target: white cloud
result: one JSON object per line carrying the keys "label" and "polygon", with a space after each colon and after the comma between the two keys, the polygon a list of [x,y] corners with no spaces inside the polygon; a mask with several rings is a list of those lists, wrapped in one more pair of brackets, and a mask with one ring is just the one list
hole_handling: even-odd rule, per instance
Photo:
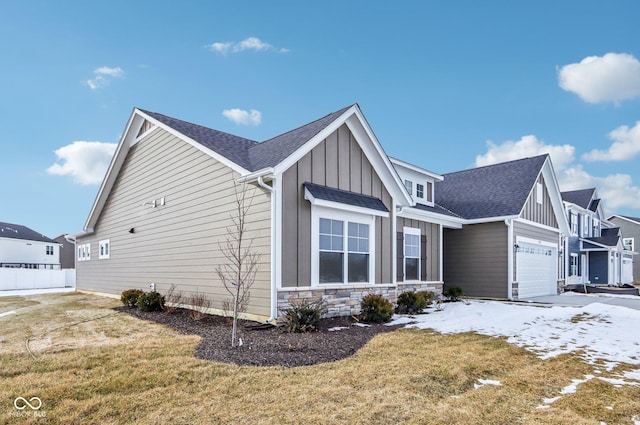
{"label": "white cloud", "polygon": [[640,153],[640,121],[637,121],[634,127],[630,128],[626,125],[620,126],[610,132],[608,136],[613,142],[607,150],[601,150],[595,149],[583,155],[582,159],[586,161],[622,161],[632,159]]}
{"label": "white cloud", "polygon": [[286,53],[291,50],[284,48],[276,48],[270,44],[262,41],[256,37],[249,37],[239,42],[215,42],[208,46],[208,49],[219,54],[226,55],[230,52],[236,53],[244,51],[272,51],[280,53]]}
{"label": "white cloud", "polygon": [[93,141],[76,141],[56,150],[55,154],[62,164],[56,162],[46,170],[49,174],[62,176],[67,175],[72,176],[75,182],[84,185],[100,184],[104,176],[118,144]]}
{"label": "white cloud", "polygon": [[478,155],[475,162],[476,166],[483,166],[522,158],[531,157],[547,153],[551,156],[551,159],[555,169],[560,170],[564,168],[574,160],[575,147],[568,145],[549,145],[544,142],[533,135],[527,135],[516,141],[507,141],[499,145],[489,141],[487,142],[488,150],[484,155]]}
{"label": "white cloud", "polygon": [[558,77],[560,87],[567,91],[574,92],[588,103],[611,102],[617,103],[640,96],[640,63],[634,56],[623,53],[608,53],[601,57],[595,56],[586,57],[579,63],[575,63],[563,66],[559,71]]}
{"label": "white cloud", "polygon": [[593,176],[586,172],[580,164],[560,172],[558,175],[559,184],[562,191],[576,190],[589,188],[593,187],[597,188],[599,196],[604,200],[604,207],[609,211],[614,211],[621,208],[640,208],[640,188],[634,186],[631,176],[627,174],[614,174],[603,177]]}
{"label": "white cloud", "polygon": [[92,79],[86,80],[86,84],[88,85],[91,90],[95,90],[104,87],[109,84],[111,78],[122,78],[124,75],[124,70],[119,67],[112,68],[112,67],[103,66],[98,68],[94,70],[95,77]]}
{"label": "white cloud", "polygon": [[261,112],[257,110],[252,109],[248,111],[236,108],[232,109],[225,110],[221,113],[227,118],[238,125],[245,125],[256,126],[261,123]]}

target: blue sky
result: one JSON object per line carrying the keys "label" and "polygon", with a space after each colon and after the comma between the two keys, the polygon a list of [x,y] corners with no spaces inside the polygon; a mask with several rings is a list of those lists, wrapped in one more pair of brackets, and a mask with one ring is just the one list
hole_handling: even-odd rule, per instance
{"label": "blue sky", "polygon": [[640,216],[640,24],[640,4],[636,1],[521,1],[361,1],[125,2],[35,1],[1,0],[0,5],[0,112],[3,133],[0,166],[0,221],[23,224],[51,237],[82,230],[106,167],[133,107],[140,107],[255,140],[264,140],[357,102],[387,153],[440,174],[549,151],[563,191],[597,186],[608,212]]}

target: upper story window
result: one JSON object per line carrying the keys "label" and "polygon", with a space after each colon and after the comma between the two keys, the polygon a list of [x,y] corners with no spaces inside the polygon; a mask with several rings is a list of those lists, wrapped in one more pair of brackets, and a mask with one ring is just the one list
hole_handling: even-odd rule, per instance
{"label": "upper story window", "polygon": [[91,256],[91,245],[92,244],[88,243],[87,244],[77,245],[77,260],[80,261],[85,261],[90,260]]}
{"label": "upper story window", "polygon": [[54,255],[54,247],[49,245],[47,245],[46,248],[46,255]]}
{"label": "upper story window", "polygon": [[590,223],[589,216],[587,215],[583,215],[582,218],[582,236],[584,237],[588,237],[589,235],[590,227]]}
{"label": "upper story window", "polygon": [[409,180],[405,180],[404,183],[406,189],[409,195],[412,195],[412,192],[413,182]]}
{"label": "upper story window", "polygon": [[600,231],[600,222],[597,218],[593,218],[592,225],[592,236],[595,237],[599,237],[601,236]]}
{"label": "upper story window", "polygon": [[404,279],[407,281],[420,279],[420,229],[406,227],[403,229],[404,233]]}
{"label": "upper story window", "polygon": [[631,251],[635,251],[634,248],[634,238],[623,238],[623,245],[625,250]]}
{"label": "upper story window", "polygon": [[578,215],[570,212],[570,218],[571,224],[570,222],[571,228],[571,233],[575,235],[578,235]]}
{"label": "upper story window", "polygon": [[424,198],[424,185],[418,183],[417,185],[416,183],[416,196],[419,198]]}
{"label": "upper story window", "polygon": [[433,191],[434,186],[432,182],[427,182],[427,201],[430,202],[434,202]]}

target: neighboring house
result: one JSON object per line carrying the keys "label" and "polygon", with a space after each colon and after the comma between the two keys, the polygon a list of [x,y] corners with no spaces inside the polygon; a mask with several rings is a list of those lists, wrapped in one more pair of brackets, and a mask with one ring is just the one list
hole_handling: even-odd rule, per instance
{"label": "neighboring house", "polygon": [[441,176],[395,159],[390,161],[357,105],[352,105],[262,143],[256,142],[141,109],[133,111],[82,232],[76,235],[77,289],[118,296],[124,289],[135,288],[147,289],[152,285],[162,293],[173,285],[186,296],[202,292],[213,302],[212,312],[222,313],[229,296],[215,273],[216,266],[226,261],[218,249],[233,224],[235,188],[243,189],[250,200],[247,235],[261,260],[245,318],[271,321],[281,308],[298,299],[324,299],[327,316],[357,314],[362,297],[368,293],[380,293],[393,300],[403,290],[431,290],[440,294],[443,284],[443,228],[461,228],[459,216],[434,204]]}
{"label": "neighboring house", "polygon": [[567,284],[603,284],[613,286],[632,282],[632,264],[633,258],[629,251],[625,253],[620,228],[605,220],[603,205],[595,187],[594,188],[562,192],[567,219],[570,224],[570,235],[565,242],[565,269],[567,277]]}
{"label": "neighboring house", "polygon": [[0,222],[0,268],[48,269],[60,269],[60,245],[55,241],[27,227],[22,225]]}
{"label": "neighboring house", "polygon": [[53,239],[53,240],[59,243],[60,249],[60,261],[62,269],[75,269],[75,260],[76,256],[75,251],[75,243],[71,237],[67,234],[63,234]]}
{"label": "neighboring house", "polygon": [[568,234],[568,225],[565,218],[558,184],[549,155],[533,157],[446,174],[435,185],[435,203],[463,219],[462,230],[444,230],[444,279],[446,286],[461,287],[467,296],[518,300],[529,297],[557,294],[562,281],[560,252],[562,236]]}
{"label": "neighboring house", "polygon": [[[622,244],[626,255],[627,253],[633,253],[631,262],[633,263],[630,279],[632,281],[640,280],[640,261],[636,261],[636,257],[633,257],[640,249],[640,218],[620,215],[613,215],[607,219],[614,225],[620,227],[622,235]],[[625,255],[624,261],[628,264],[629,260]],[[623,270],[625,270],[629,267],[623,265]],[[626,277],[625,281],[629,280],[629,276],[624,276]]]}

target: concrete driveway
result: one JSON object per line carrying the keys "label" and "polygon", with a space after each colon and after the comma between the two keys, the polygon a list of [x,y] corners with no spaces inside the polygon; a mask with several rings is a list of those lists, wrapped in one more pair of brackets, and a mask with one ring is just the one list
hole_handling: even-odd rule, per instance
{"label": "concrete driveway", "polygon": [[571,292],[567,292],[559,295],[533,297],[520,300],[522,302],[546,305],[569,306],[579,307],[594,303],[599,303],[626,307],[638,310],[640,310],[640,296],[624,295],[592,294],[587,295]]}

